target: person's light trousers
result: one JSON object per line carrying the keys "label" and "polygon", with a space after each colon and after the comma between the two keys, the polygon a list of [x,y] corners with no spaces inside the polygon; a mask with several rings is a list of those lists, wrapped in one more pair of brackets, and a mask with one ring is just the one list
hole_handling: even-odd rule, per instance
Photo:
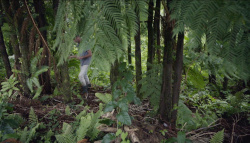
{"label": "person's light trousers", "polygon": [[81,65],[81,70],[78,77],[79,77],[80,83],[81,81],[82,86],[88,86],[86,85],[90,84],[89,78],[88,78],[87,74],[88,66],[90,65],[83,65],[82,67]]}

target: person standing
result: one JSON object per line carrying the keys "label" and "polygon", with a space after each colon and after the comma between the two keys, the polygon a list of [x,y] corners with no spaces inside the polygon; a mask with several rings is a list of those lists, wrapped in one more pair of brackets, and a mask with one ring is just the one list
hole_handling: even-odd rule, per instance
{"label": "person standing", "polygon": [[[74,55],[75,56],[70,56],[70,58],[75,58],[80,60],[80,71],[79,76],[78,76],[81,83],[83,87],[83,94],[86,95],[88,94],[88,88],[92,87],[91,86],[87,73],[89,65],[90,65],[92,54],[91,50],[85,50],[87,51],[83,51],[80,56]],[[81,41],[81,40],[80,36],[75,36],[77,37],[73,40],[78,44],[79,47],[79,45]]]}

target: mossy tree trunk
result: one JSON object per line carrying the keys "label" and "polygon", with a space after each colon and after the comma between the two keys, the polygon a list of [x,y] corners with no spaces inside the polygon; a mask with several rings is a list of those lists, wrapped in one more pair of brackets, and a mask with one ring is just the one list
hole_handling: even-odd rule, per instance
{"label": "mossy tree trunk", "polygon": [[1,29],[2,25],[0,25],[0,52],[4,63],[5,71],[6,69],[6,74],[8,78],[12,75],[11,67],[10,63],[6,49],[6,47],[4,41],[3,34]]}
{"label": "mossy tree trunk", "polygon": [[[38,27],[40,28],[44,28],[48,25],[47,24],[45,16],[45,5],[43,0],[33,0],[34,2],[34,7],[37,14],[39,14],[38,18],[37,16]],[[49,69],[48,71],[43,73],[39,76],[40,83],[44,86],[43,89],[42,93],[45,94],[50,94],[52,93],[51,88],[50,71]],[[50,57],[48,48],[45,46],[43,42],[42,41],[43,49],[43,55],[40,64],[42,66],[50,66],[50,62],[49,64],[50,59],[49,59]],[[47,40],[47,30],[42,30],[41,33],[46,42]]]}

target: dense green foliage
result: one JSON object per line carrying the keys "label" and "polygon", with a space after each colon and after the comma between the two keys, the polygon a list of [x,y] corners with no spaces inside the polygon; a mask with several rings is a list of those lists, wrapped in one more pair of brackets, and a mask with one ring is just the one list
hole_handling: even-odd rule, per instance
{"label": "dense green foliage", "polygon": [[[192,132],[207,129],[217,133],[208,137],[211,143],[227,141],[232,132],[221,127],[211,128],[220,118],[231,119],[235,115],[243,117],[244,123],[250,123],[250,59],[250,31],[250,2],[243,0],[234,1],[222,0],[173,0],[169,3],[165,0],[161,0],[161,31],[166,28],[173,27],[173,36],[168,37],[176,44],[180,33],[184,33],[183,60],[183,69],[180,75],[182,79],[180,89],[178,89],[178,106],[171,105],[171,111],[177,109],[177,119],[173,121],[168,121],[159,116],[159,109],[166,109],[160,105],[161,95],[165,86],[163,76],[164,65],[162,61],[165,53],[164,32],[161,32],[160,45],[153,47],[160,51],[155,56],[150,70],[146,70],[147,61],[148,41],[147,25],[148,9],[149,0],[60,0],[57,7],[52,7],[52,3],[56,5],[56,1],[44,1],[45,12],[40,14],[35,7],[36,1],[29,0],[27,4],[31,11],[31,15],[37,23],[40,32],[47,32],[46,41],[50,47],[43,46],[42,40],[25,9],[25,1],[10,1],[0,0],[0,23],[4,23],[2,27],[4,41],[12,69],[13,75],[6,79],[4,61],[0,59],[0,80],[1,84],[0,97],[0,142],[11,138],[23,142],[43,142],[48,143],[52,142],[67,143],[77,142],[87,139],[91,142],[98,140],[107,143],[113,140],[119,140],[123,143],[131,142],[131,132],[125,130],[125,127],[134,127],[136,116],[132,116],[131,109],[133,104],[143,107],[143,103],[148,105],[141,115],[145,124],[154,124],[164,130],[145,131],[147,135],[155,131],[163,137],[162,142],[169,142],[188,143]],[[84,50],[92,50],[92,60],[88,74],[100,108],[89,106],[87,98],[83,98],[81,93],[82,89],[78,77],[80,60],[69,59],[69,55],[80,55]],[[38,118],[39,113],[34,106],[28,104],[27,120],[17,113],[14,102],[22,102],[23,97],[29,97],[45,106],[52,106],[50,100],[66,106],[63,110],[51,109],[42,118]],[[137,21],[138,15],[140,21],[142,68],[142,78],[139,82],[142,86],[140,92],[143,96],[142,101],[136,96],[135,66],[135,44],[133,38],[139,30]],[[173,44],[172,50],[173,54],[172,61],[173,72],[170,76],[174,80],[176,69],[176,57],[178,46]],[[62,102],[56,99],[62,96],[73,99],[73,95],[79,99],[81,103],[69,102]],[[14,50],[26,47],[26,50],[21,51],[18,61],[23,66],[19,70]],[[44,95],[45,89],[44,81],[51,83],[52,92]],[[103,126],[117,129],[112,133],[106,133],[98,129]],[[39,17],[44,14],[46,26],[40,27]],[[77,46],[73,40],[76,35],[81,37],[81,43]],[[66,117],[71,118],[71,122],[59,121],[62,114]],[[110,84],[112,72],[117,72],[116,81]],[[127,55],[132,55],[132,64],[128,64]],[[128,53],[129,38],[131,43],[132,52]],[[25,92],[24,85],[28,86],[29,96]],[[71,93],[72,97],[63,92],[63,88]],[[111,114],[112,118],[105,118],[104,114]],[[15,42],[11,41],[13,34],[17,38]],[[110,70],[113,65],[117,66],[115,71]],[[49,79],[44,77],[45,72],[49,74]],[[166,135],[174,132],[175,137]],[[63,72],[70,78],[64,78]],[[153,40],[157,41],[155,32]],[[172,84],[177,82],[168,80]],[[224,137],[224,132],[229,135]],[[155,7],[152,7],[155,15]],[[172,21],[168,21],[168,15]],[[159,63],[156,57],[160,57]],[[26,63],[26,74],[24,67]],[[18,5],[16,9],[14,3]],[[80,112],[77,110],[82,107]],[[94,96],[93,92],[90,96]]]}

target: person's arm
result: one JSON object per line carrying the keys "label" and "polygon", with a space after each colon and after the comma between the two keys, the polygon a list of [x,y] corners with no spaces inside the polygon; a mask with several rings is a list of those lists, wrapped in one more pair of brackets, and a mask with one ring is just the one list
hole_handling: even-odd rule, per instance
{"label": "person's arm", "polygon": [[76,58],[80,60],[81,59],[87,58],[92,56],[92,54],[91,50],[86,51],[88,52],[88,54],[84,56],[76,57]]}

